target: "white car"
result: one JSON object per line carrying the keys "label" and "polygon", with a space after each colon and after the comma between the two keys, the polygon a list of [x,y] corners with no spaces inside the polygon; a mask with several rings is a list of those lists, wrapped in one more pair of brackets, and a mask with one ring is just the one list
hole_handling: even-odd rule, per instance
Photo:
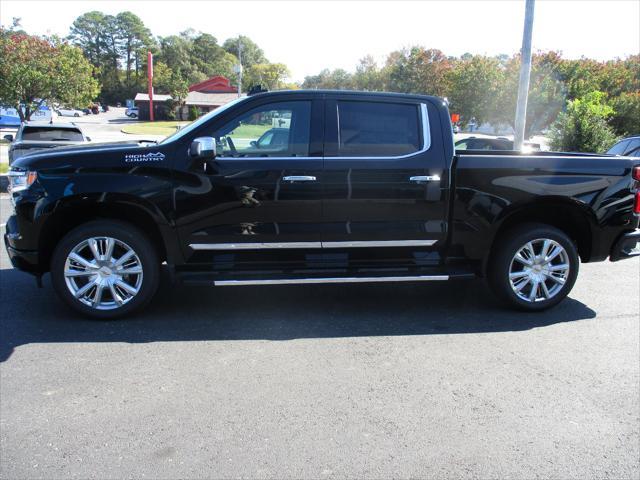
{"label": "white car", "polygon": [[139,114],[139,108],[137,107],[130,107],[132,108],[127,108],[125,112],[125,115],[131,118],[138,118]]}
{"label": "white car", "polygon": [[76,109],[58,108],[55,112],[60,116],[64,116],[79,117],[85,114],[81,111]]}

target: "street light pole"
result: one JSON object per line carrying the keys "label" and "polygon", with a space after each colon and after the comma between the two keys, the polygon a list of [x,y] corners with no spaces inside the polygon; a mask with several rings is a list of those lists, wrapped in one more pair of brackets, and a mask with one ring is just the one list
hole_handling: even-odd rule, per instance
{"label": "street light pole", "polygon": [[521,54],[521,65],[519,79],[518,93],[516,110],[514,140],[514,150],[520,151],[524,140],[524,136],[526,121],[526,114],[531,67],[532,31],[533,25],[535,0],[526,0],[524,29],[523,36]]}

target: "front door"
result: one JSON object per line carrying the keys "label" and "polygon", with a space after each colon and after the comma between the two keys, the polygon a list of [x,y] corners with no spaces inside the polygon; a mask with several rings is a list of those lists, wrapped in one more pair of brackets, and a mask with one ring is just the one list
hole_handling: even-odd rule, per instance
{"label": "front door", "polygon": [[447,237],[447,190],[449,182],[449,171],[444,157],[441,132],[437,112],[429,103],[392,96],[366,100],[346,94],[327,98],[326,104],[325,163],[323,216],[325,223],[323,245],[327,262],[357,267],[372,266],[406,267],[437,265],[440,261],[439,253]]}
{"label": "front door", "polygon": [[218,270],[261,269],[305,266],[316,251],[319,257],[321,244],[322,101],[299,96],[295,100],[270,98],[245,102],[198,131],[193,137],[208,136],[216,138],[217,157],[205,165],[190,161],[185,148],[184,168],[176,174],[177,186],[175,193],[176,221],[185,256],[189,263]]}

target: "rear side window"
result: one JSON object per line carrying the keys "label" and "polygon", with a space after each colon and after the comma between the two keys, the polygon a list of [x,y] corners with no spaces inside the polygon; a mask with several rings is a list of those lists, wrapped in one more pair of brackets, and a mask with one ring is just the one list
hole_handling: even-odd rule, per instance
{"label": "rear side window", "polygon": [[63,128],[43,127],[27,127],[29,126],[23,128],[22,136],[22,140],[35,141],[83,141],[83,137],[81,131],[78,129]]}
{"label": "rear side window", "polygon": [[346,101],[338,101],[338,155],[354,157],[398,156],[413,153],[420,150],[422,145],[419,105]]}
{"label": "rear side window", "polygon": [[639,156],[635,153],[637,153],[638,149],[640,149],[640,139],[632,139],[626,147],[624,153],[626,155],[635,156]]}
{"label": "rear side window", "polygon": [[629,140],[624,140],[619,142],[612,147],[606,152],[609,154],[618,155],[622,155],[624,152],[629,142]]}

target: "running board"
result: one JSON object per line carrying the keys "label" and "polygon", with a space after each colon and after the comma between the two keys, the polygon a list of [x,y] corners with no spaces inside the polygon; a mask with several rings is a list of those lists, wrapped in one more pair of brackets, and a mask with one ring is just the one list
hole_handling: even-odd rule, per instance
{"label": "running board", "polygon": [[299,284],[321,284],[344,283],[367,283],[390,282],[410,282],[433,281],[446,281],[450,279],[449,275],[421,275],[417,276],[391,276],[383,277],[379,276],[373,277],[353,277],[299,278],[261,279],[233,280],[214,280],[214,286],[236,286],[259,285]]}

